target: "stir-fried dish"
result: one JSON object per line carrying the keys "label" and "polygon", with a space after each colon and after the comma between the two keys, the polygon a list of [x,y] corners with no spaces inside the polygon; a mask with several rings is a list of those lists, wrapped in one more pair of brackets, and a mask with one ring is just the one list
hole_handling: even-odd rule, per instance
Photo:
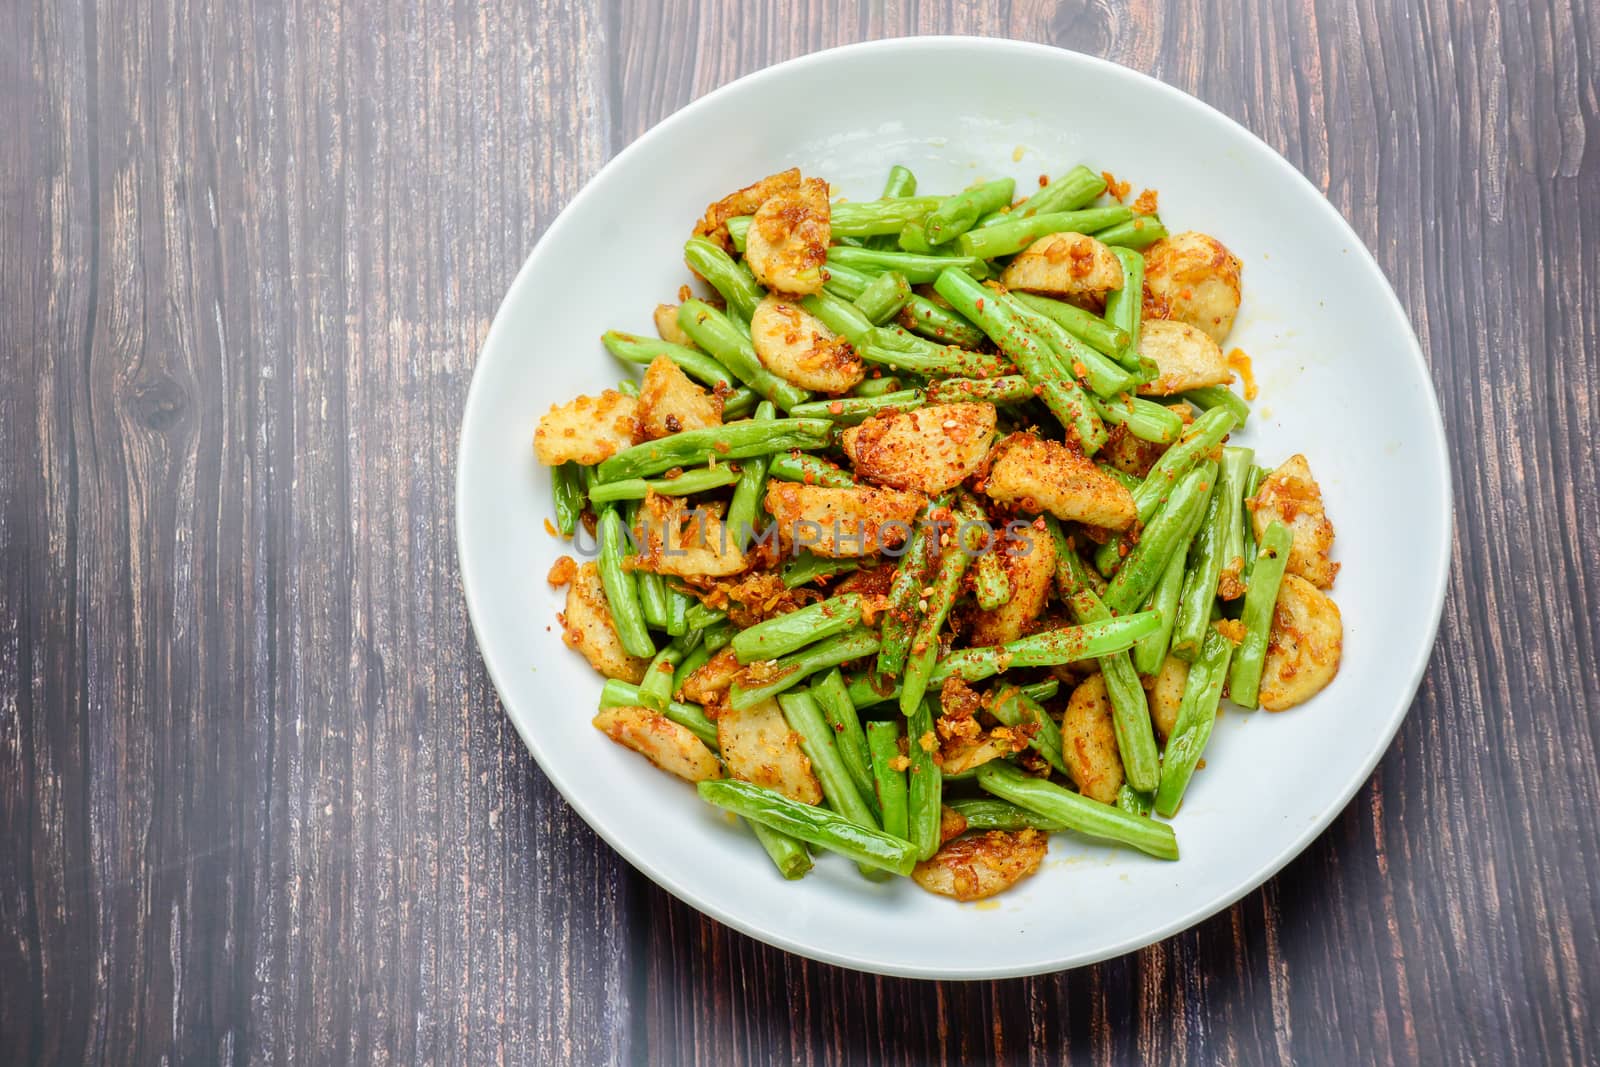
{"label": "stir-fried dish", "polygon": [[608,331],[604,347],[642,378],[553,407],[537,424],[535,454],[554,471],[554,532],[573,541],[549,576],[566,591],[563,638],[606,679],[595,727],[746,821],[784,877],[802,877],[818,848],[844,854],[872,879],[907,874],[926,890],[967,901],[994,895],[1036,872],[1054,833],[1124,845],[1165,860],[1179,856],[1172,819],[1204,754],[1224,696],[1239,708],[1281,711],[1310,699],[1335,677],[1343,644],[1329,519],[1307,458],[1293,454],[1269,469],[1229,437],[1247,422],[1254,389],[1245,355],[1223,350],[1241,302],[1241,263],[1220,240],[1200,232],[1167,233],[1150,190],[1128,205],[1126,185],[1079,165],[1019,200],[1013,180],[987,181],[948,196],[919,195],[911,172],[895,166],[880,200],[850,203],[792,168],[711,203],[683,249],[697,282],[655,310],[656,338]]}

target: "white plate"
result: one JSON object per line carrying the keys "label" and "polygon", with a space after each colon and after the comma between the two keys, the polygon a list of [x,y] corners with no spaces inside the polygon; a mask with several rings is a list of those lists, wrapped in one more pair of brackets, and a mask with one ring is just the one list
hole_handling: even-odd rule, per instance
{"label": "white plate", "polygon": [[[1442,604],[1449,553],[1450,484],[1441,418],[1418,344],[1382,272],[1343,219],[1295,169],[1238,124],[1176,89],[1106,62],[1042,46],[987,39],[923,38],[850,46],[782,64],[721,88],[664,121],[607,164],[553,224],[520,271],[490,330],[470,391],[460,442],[457,513],[461,568],[474,630],[507,712],[541,768],[584,819],[635,866],[674,895],[750,936],[820,960],[890,975],[971,979],[1041,973],[1113,957],[1174,934],[1227,906],[1277,871],[1327,826],[1373,769],[1407,711],[1430,655]],[[903,881],[865,882],[849,863],[825,856],[802,882],[782,882],[749,832],[590,727],[601,680],[561,642],[546,568],[569,547],[546,533],[551,480],[530,454],[534,424],[552,403],[615,384],[622,372],[597,339],[609,326],[651,334],[651,310],[687,280],[681,245],[709,200],[793,164],[856,199],[876,197],[888,166],[908,164],[927,191],[955,190],[978,178],[1013,175],[1024,185],[1081,161],[1160,192],[1160,215],[1174,231],[1193,228],[1217,235],[1244,261],[1244,309],[1230,341],[1253,356],[1262,391],[1243,441],[1268,465],[1303,451],[1324,488],[1343,568],[1334,591],[1346,624],[1343,669],[1313,702],[1284,714],[1225,712],[1175,823],[1183,858],[1174,864],[1056,834],[1041,872],[991,903],[960,905]]]}

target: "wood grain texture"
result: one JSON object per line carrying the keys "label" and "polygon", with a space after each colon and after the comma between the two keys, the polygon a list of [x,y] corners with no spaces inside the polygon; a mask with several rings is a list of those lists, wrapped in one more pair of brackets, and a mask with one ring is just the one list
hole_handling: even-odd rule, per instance
{"label": "wood grain texture", "polygon": [[[1584,2],[1157,0],[609,3],[598,0],[296,4],[115,0],[0,7],[0,198],[0,1063],[1097,1062],[1589,1063],[1600,1059],[1600,777],[1600,412],[1599,14]],[[1109,964],[1036,979],[959,985],[876,979],[786,956],[705,920],[628,870],[553,794],[499,710],[469,632],[454,561],[451,483],[456,430],[474,358],[502,293],[544,226],[607,156],[693,97],[766,64],[846,41],[914,33],[977,33],[1039,40],[1111,58],[1188,90],[1244,123],[1308,174],[1372,246],[1418,328],[1442,400],[1455,471],[1456,551],[1439,646],[1413,711],[1375,776],[1324,836],[1264,888],[1195,930]]]}

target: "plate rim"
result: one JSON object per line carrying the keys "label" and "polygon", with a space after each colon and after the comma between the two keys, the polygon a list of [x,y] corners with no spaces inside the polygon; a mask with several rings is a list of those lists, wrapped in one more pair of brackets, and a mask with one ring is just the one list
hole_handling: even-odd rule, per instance
{"label": "plate rim", "polygon": [[[1202,99],[1146,73],[1100,57],[1036,42],[964,35],[917,35],[851,43],[802,55],[752,71],[688,102],[623,147],[589,178],[534,243],[499,304],[477,355],[456,439],[453,522],[459,577],[477,650],[505,714],[540,770],[582,820],[632,867],[687,906],[761,942],[809,959],[867,973],[924,980],[977,981],[1055,973],[1114,959],[1169,938],[1203,922],[1247,896],[1294,860],[1342,814],[1376,769],[1411,710],[1437,644],[1453,555],[1454,478],[1438,392],[1415,328],[1390,279],[1367,244],[1325,194],[1275,148],[1238,121]],[[1005,966],[952,967],[906,966],[818,948],[771,929],[754,924],[702,899],[653,867],[611,833],[568,789],[562,774],[548,766],[536,742],[511,713],[501,675],[489,658],[479,624],[480,610],[469,578],[471,549],[463,533],[466,516],[466,438],[476,410],[482,405],[484,357],[505,327],[505,310],[526,286],[539,245],[569,223],[607,173],[711,103],[789,71],[847,54],[917,48],[962,50],[976,48],[1041,56],[1141,79],[1178,106],[1202,108],[1264,149],[1285,181],[1299,182],[1342,231],[1362,261],[1380,280],[1391,309],[1405,326],[1407,353],[1427,384],[1428,438],[1441,472],[1443,530],[1432,581],[1428,639],[1410,666],[1404,701],[1386,729],[1373,736],[1374,744],[1338,792],[1337,799],[1299,832],[1281,854],[1247,879],[1213,895],[1161,925],[1088,954],[1037,958]]]}

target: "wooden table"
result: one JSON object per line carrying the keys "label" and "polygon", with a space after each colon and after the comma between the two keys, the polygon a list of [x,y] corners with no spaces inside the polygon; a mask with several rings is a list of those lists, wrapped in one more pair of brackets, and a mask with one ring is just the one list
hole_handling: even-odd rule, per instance
{"label": "wooden table", "polygon": [[[0,1063],[145,1063],[970,1062],[1596,1062],[1600,860],[1600,461],[1599,13],[1587,4],[1422,0],[1412,3],[993,2],[773,3],[245,2],[0,5],[0,194]],[[692,97],[771,62],[850,40],[920,32],[1012,35],[1103,55],[1184,88],[1243,122],[1312,178],[1378,254],[1428,351],[1452,444],[1458,537],[1440,644],[1414,709],[1373,779],[1327,833],[1266,887],[1195,930],[1113,963],[1032,980],[960,985],[878,979],[802,961],[727,931],[655,889],[600,842],[542,779],[499,709],[470,634],[454,559],[452,485],[455,433],[474,361],[502,293],[544,227],[611,154]]]}

